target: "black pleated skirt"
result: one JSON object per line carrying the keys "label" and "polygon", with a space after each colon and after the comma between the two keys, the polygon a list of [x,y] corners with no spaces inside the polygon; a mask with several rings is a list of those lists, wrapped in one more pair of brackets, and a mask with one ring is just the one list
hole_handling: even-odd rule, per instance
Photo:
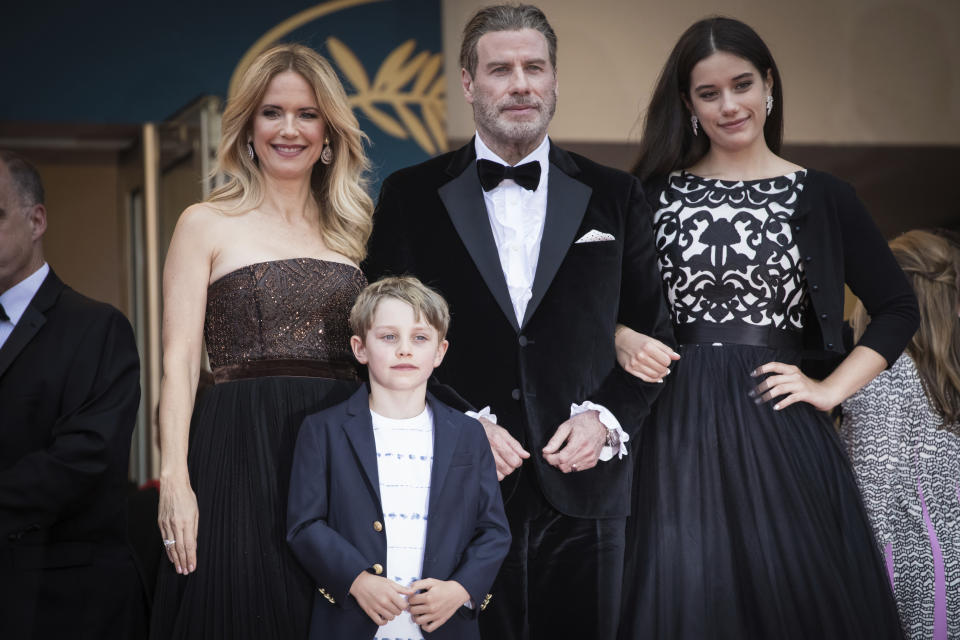
{"label": "black pleated skirt", "polygon": [[687,344],[642,432],[631,516],[628,521],[627,552],[620,637],[664,640],[755,639],[870,639],[903,638],[883,561],[876,547],[849,463],[829,417],[803,402],[775,412],[771,403],[757,405],[747,394],[759,381],[748,374],[756,367],[770,361],[797,363],[798,351],[732,344]]}
{"label": "black pleated skirt", "polygon": [[198,400],[192,420],[188,461],[191,482],[198,499],[199,517],[197,568],[190,576],[179,576],[163,555],[151,619],[151,639],[306,639],[313,596],[313,584],[289,550],[285,540],[288,485],[294,445],[300,425],[307,415],[346,400],[358,386],[355,381],[318,378],[273,376],[216,384]]}

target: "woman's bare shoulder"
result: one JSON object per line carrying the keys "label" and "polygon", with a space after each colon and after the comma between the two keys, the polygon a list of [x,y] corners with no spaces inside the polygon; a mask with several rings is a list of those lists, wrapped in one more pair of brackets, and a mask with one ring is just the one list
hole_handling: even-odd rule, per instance
{"label": "woman's bare shoulder", "polygon": [[235,216],[229,216],[229,209],[220,205],[207,202],[199,202],[189,206],[181,213],[178,224],[193,227],[221,224],[225,220]]}

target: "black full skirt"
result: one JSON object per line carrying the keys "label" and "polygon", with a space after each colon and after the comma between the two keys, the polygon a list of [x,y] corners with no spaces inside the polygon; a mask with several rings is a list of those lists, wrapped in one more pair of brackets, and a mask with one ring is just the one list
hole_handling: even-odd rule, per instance
{"label": "black full skirt", "polygon": [[797,352],[750,346],[687,345],[641,435],[632,516],[628,521],[627,553],[620,632],[621,639],[865,639],[903,638],[883,561],[874,542],[852,470],[829,418],[804,402],[775,412],[772,402],[758,405],[747,394],[759,381],[749,375],[754,368],[769,361],[797,362]]}
{"label": "black full skirt", "polygon": [[199,513],[196,571],[187,576],[180,576],[163,556],[151,620],[151,639],[306,639],[313,596],[313,583],[286,545],[286,507],[293,450],[300,425],[307,415],[346,400],[357,387],[357,382],[303,377],[267,377],[217,384],[199,399],[192,419],[188,464],[192,486],[197,496]]}

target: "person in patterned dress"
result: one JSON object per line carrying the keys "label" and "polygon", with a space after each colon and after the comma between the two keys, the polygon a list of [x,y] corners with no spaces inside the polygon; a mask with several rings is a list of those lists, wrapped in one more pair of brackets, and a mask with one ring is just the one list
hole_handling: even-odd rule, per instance
{"label": "person in patterned dress", "polygon": [[[922,325],[899,360],[843,403],[842,436],[850,456],[879,545],[886,558],[889,575],[906,635],[913,640],[943,640],[960,637],[960,508],[960,291],[960,252],[946,240],[926,231],[910,231],[891,241],[890,246],[918,296]],[[856,337],[863,334],[870,318],[859,302],[852,317]]]}
{"label": "person in patterned dress", "polygon": [[[783,124],[783,96],[780,76],[769,49],[749,26],[729,18],[709,18],[696,23],[683,34],[666,63],[648,109],[637,173],[652,205],[658,262],[680,352],[643,431],[628,537],[620,637],[688,639],[832,638],[871,640],[902,637],[897,612],[853,474],[827,412],[895,361],[917,327],[916,298],[879,232],[849,184],[779,157]],[[844,281],[861,297],[874,319],[856,346],[828,378],[814,381],[799,369],[801,356],[840,354]],[[669,348],[622,327],[617,332],[619,362],[635,375],[671,364]]]}

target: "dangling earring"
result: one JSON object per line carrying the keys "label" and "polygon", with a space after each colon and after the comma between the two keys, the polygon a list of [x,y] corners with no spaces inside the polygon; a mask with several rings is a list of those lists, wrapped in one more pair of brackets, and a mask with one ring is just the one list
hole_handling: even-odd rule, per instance
{"label": "dangling earring", "polygon": [[766,112],[769,117],[773,109],[774,99],[772,95],[768,95],[766,98]]}
{"label": "dangling earring", "polygon": [[250,160],[254,160],[255,159],[255,155],[254,148],[251,141],[249,140],[248,139],[247,146],[247,152],[250,159]]}
{"label": "dangling earring", "polygon": [[332,149],[330,146],[329,138],[325,138],[324,145],[320,155],[320,160],[323,164],[328,165],[332,164],[333,158],[333,154]]}
{"label": "dangling earring", "polygon": [[699,121],[697,115],[691,115],[690,120],[692,128],[693,133],[694,137],[698,135],[698,123]]}

